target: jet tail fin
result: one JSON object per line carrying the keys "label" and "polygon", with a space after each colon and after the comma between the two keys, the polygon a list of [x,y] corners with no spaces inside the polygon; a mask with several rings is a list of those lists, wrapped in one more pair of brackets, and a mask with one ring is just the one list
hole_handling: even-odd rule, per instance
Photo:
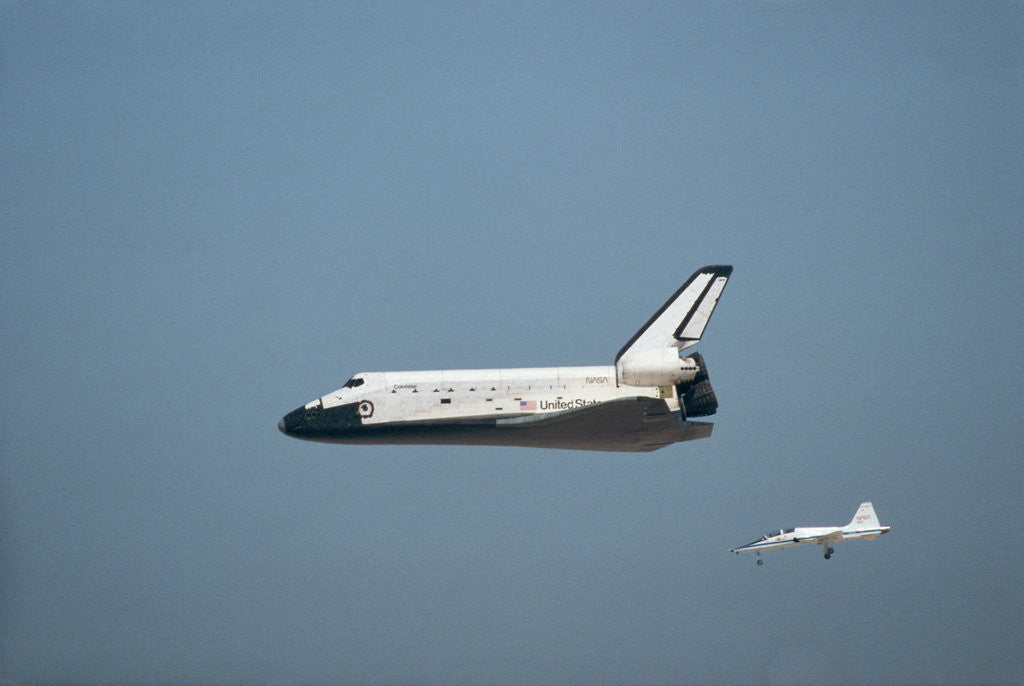
{"label": "jet tail fin", "polygon": [[862,502],[860,506],[851,522],[844,529],[848,531],[881,528],[880,524],[871,502]]}
{"label": "jet tail fin", "polygon": [[626,344],[615,357],[616,364],[623,356],[636,352],[673,347],[681,350],[699,342],[721,294],[733,270],[733,266],[718,265],[704,267],[696,271]]}

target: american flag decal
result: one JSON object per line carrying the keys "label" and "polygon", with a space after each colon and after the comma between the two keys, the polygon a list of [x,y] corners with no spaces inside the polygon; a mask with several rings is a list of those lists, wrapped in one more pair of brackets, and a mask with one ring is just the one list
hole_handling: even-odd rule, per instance
{"label": "american flag decal", "polygon": [[522,411],[533,411],[537,410],[537,402],[533,400],[529,401],[519,401],[519,409]]}

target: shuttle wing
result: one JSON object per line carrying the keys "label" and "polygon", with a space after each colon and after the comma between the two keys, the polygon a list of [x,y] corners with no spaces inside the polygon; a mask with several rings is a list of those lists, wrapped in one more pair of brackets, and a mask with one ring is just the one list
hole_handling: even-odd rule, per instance
{"label": "shuttle wing", "polygon": [[618,451],[652,451],[671,443],[709,437],[713,427],[712,423],[680,420],[677,415],[671,412],[664,400],[650,397],[629,397],[553,413],[497,420],[495,426],[507,439],[517,441],[509,445],[535,445],[554,448]]}

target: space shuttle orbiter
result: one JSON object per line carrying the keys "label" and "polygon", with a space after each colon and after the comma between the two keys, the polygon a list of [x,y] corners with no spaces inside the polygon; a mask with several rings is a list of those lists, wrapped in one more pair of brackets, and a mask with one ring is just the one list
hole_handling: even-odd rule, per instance
{"label": "space shuttle orbiter", "polygon": [[694,273],[620,350],[612,365],[568,367],[462,370],[371,372],[355,374],[342,388],[314,400],[284,416],[277,426],[286,435],[312,441],[345,444],[447,444],[512,446],[611,451],[651,451],[675,442],[709,437],[713,424],[691,419],[715,414],[718,404],[700,353],[682,357],[679,352],[698,343],[732,272],[732,266],[707,266]]}

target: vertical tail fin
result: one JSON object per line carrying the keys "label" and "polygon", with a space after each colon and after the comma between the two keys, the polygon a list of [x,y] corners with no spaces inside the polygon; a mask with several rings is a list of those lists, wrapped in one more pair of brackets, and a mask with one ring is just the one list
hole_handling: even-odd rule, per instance
{"label": "vertical tail fin", "polygon": [[627,354],[665,348],[685,349],[699,342],[721,294],[733,270],[732,266],[717,265],[704,267],[693,274],[643,327],[621,349],[615,359],[616,363]]}
{"label": "vertical tail fin", "polygon": [[851,522],[844,528],[849,531],[881,528],[877,517],[871,502],[862,502],[860,506]]}

